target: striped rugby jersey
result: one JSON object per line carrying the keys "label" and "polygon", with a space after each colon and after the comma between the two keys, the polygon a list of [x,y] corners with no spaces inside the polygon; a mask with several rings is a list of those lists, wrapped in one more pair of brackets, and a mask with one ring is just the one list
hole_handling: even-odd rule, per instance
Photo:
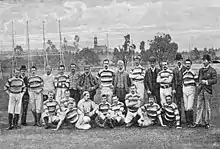
{"label": "striped rugby jersey", "polygon": [[139,94],[135,93],[135,94],[130,93],[126,95],[125,98],[125,102],[127,99],[128,103],[129,104],[133,103],[132,104],[134,103],[135,105],[133,106],[127,106],[128,110],[128,111],[133,112],[137,112],[139,108],[139,107],[136,106],[136,104],[138,104],[140,102],[140,98],[141,98]]}
{"label": "striped rugby jersey", "polygon": [[144,66],[143,68],[140,64],[139,66],[135,66],[131,71],[130,73],[130,77],[133,83],[134,82],[139,81],[143,82],[144,80],[145,75],[145,71]]}
{"label": "striped rugby jersey", "polygon": [[[173,77],[173,72],[169,69],[165,70],[161,70],[158,74],[157,78],[157,82],[161,84],[159,85],[170,85],[172,81]],[[167,79],[166,81],[164,80]]]}
{"label": "striped rugby jersey", "polygon": [[70,99],[63,98],[62,100],[61,98],[60,104],[61,110],[64,111],[67,109],[68,109],[69,102],[72,101],[74,103],[74,107],[76,107],[75,99],[74,99],[70,97],[68,98]]}
{"label": "striped rugby jersey", "polygon": [[171,122],[176,121],[176,126],[179,126],[180,124],[180,116],[178,108],[176,104],[174,103],[170,104],[170,105],[166,103],[165,103],[163,107],[164,113],[164,117],[167,121]]}
{"label": "striped rugby jersey", "polygon": [[111,109],[111,105],[107,102],[103,103],[102,101],[98,106],[98,111],[102,113],[103,115],[107,115]]}
{"label": "striped rugby jersey", "polygon": [[64,74],[60,75],[62,74],[59,74],[55,76],[55,81],[54,79],[55,84],[54,82],[56,88],[69,88],[70,86],[70,80],[69,75]]}
{"label": "striped rugby jersey", "polygon": [[74,123],[78,120],[78,115],[77,108],[76,107],[72,109],[68,109],[66,113],[66,118],[67,118],[69,122],[73,124]]}
{"label": "striped rugby jersey", "polygon": [[8,80],[5,85],[4,88],[5,91],[9,91],[9,92],[14,94],[18,94],[25,91],[26,87],[25,88],[25,84],[23,80],[24,79],[13,77],[9,79]]}
{"label": "striped rugby jersey", "polygon": [[101,69],[98,73],[97,79],[98,78],[99,78],[102,86],[108,87],[113,85],[114,75],[114,71],[111,69]]}
{"label": "striped rugby jersey", "polygon": [[60,112],[60,107],[57,101],[53,100],[52,101],[46,100],[45,102],[44,100],[43,106],[44,112],[48,113],[50,116],[54,116],[55,115],[59,112]]}
{"label": "striped rugby jersey", "polygon": [[186,86],[190,85],[195,86],[196,86],[196,82],[195,79],[196,81],[196,76],[195,71],[194,73],[191,69],[189,70],[184,71],[183,76],[183,85]]}
{"label": "striped rugby jersey", "polygon": [[145,115],[149,118],[154,121],[154,119],[155,121],[160,114],[161,116],[161,111],[162,111],[160,107],[157,103],[153,103],[152,105],[148,103],[146,104],[142,107],[141,108],[144,113],[144,115]]}
{"label": "striped rugby jersey", "polygon": [[43,80],[40,76],[36,75],[34,76],[30,76],[28,80],[28,86],[30,90],[35,91],[41,91],[39,90],[43,89],[44,84]]}
{"label": "striped rugby jersey", "polygon": [[114,115],[118,115],[120,113],[124,112],[124,103],[118,101],[118,102],[113,103],[111,106],[111,110],[113,111]]}

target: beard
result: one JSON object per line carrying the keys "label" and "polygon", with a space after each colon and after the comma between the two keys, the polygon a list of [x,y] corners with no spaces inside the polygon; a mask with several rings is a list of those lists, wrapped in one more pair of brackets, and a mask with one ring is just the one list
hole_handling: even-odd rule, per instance
{"label": "beard", "polygon": [[47,75],[50,75],[51,73],[52,72],[47,72]]}

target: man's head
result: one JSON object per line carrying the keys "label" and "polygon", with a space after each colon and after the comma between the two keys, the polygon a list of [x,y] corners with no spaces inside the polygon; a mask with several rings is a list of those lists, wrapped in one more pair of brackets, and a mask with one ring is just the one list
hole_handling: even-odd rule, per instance
{"label": "man's head", "polygon": [[118,67],[119,71],[123,71],[124,69],[124,62],[121,60],[119,60],[117,64],[118,64]]}
{"label": "man's head", "polygon": [[50,75],[52,71],[52,67],[49,65],[46,66],[46,71],[47,75]]}
{"label": "man's head", "polygon": [[117,96],[115,94],[112,98],[113,103],[117,103],[119,100]]}
{"label": "man's head", "polygon": [[140,65],[141,57],[139,56],[135,56],[134,58],[134,62],[136,66],[139,66]]}
{"label": "man's head", "polygon": [[168,68],[168,62],[166,61],[162,61],[162,64],[161,62],[163,70],[167,70]]}
{"label": "man's head", "polygon": [[101,97],[101,102],[105,103],[106,101],[107,103],[107,94],[102,94]]}
{"label": "man's head", "polygon": [[21,75],[24,76],[25,76],[26,70],[27,70],[25,65],[22,65],[20,69]]}
{"label": "man's head", "polygon": [[132,84],[130,87],[130,91],[133,95],[134,94],[137,92],[137,88],[135,84]]}
{"label": "man's head", "polygon": [[87,74],[91,73],[90,72],[90,66],[88,65],[87,64],[84,68],[84,72]]}
{"label": "man's head", "polygon": [[54,100],[54,92],[53,91],[49,91],[48,94],[48,100],[50,101]]}
{"label": "man's head", "polygon": [[64,65],[60,65],[58,69],[60,74],[64,74],[65,70],[65,66]]}
{"label": "man's head", "polygon": [[65,90],[65,92],[64,93],[66,98],[69,98],[70,96],[70,91],[69,90]]}
{"label": "man's head", "polygon": [[156,58],[153,56],[152,55],[149,59],[149,63],[152,68],[154,68],[156,65]]}
{"label": "man's head", "polygon": [[20,69],[16,68],[15,67],[14,74],[14,75],[17,79],[19,77],[20,73]]}
{"label": "man's head", "polygon": [[211,60],[211,59],[210,55],[206,54],[204,55],[203,56],[203,60],[202,58],[204,67],[206,67],[210,64]]}
{"label": "man's head", "polygon": [[88,91],[84,91],[83,93],[83,97],[85,101],[88,101],[90,98],[90,93]]}
{"label": "man's head", "polygon": [[173,100],[172,102],[172,95],[168,95],[164,98],[166,98],[166,102],[168,105],[172,104]]}
{"label": "man's head", "polygon": [[109,61],[110,60],[107,59],[103,60],[103,65],[104,69],[108,69],[109,67]]}
{"label": "man's head", "polygon": [[153,96],[149,96],[149,104],[151,104],[151,106],[154,102],[155,104],[155,96],[151,95]]}
{"label": "man's head", "polygon": [[74,72],[76,71],[76,64],[72,63],[70,66],[71,71]]}
{"label": "man's head", "polygon": [[175,59],[177,63],[177,65],[179,68],[182,64],[183,58],[181,54],[179,53],[177,53]]}
{"label": "man's head", "polygon": [[68,100],[68,107],[70,110],[75,108],[74,101],[70,100],[69,102]]}
{"label": "man's head", "polygon": [[33,65],[30,69],[32,75],[35,75],[37,70],[38,69],[34,66]]}
{"label": "man's head", "polygon": [[191,68],[192,62],[190,59],[186,59],[185,61],[185,65],[188,70]]}

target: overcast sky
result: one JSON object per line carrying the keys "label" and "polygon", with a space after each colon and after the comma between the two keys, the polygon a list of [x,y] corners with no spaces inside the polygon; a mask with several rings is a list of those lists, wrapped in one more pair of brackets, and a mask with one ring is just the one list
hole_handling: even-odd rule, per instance
{"label": "overcast sky", "polygon": [[161,32],[170,33],[174,41],[178,43],[180,51],[187,50],[196,46],[200,48],[205,47],[220,47],[219,37],[220,37],[219,19],[220,11],[220,0],[116,0],[70,0],[61,2],[53,0],[44,0],[47,2],[43,4],[38,3],[33,0],[28,0],[19,4],[14,4],[0,3],[0,27],[1,33],[0,38],[3,43],[3,47],[11,48],[11,39],[10,35],[11,31],[11,20],[14,20],[16,36],[16,44],[25,46],[25,20],[29,20],[29,27],[31,46],[33,49],[42,47],[42,20],[46,20],[46,38],[55,42],[58,47],[59,45],[58,27],[56,19],[61,19],[61,24],[62,36],[67,38],[70,44],[72,44],[71,38],[77,33],[80,37],[80,46],[83,47],[87,46],[91,47],[93,44],[93,37],[97,35],[99,44],[106,44],[106,35],[108,34],[110,47],[114,47],[123,44],[124,39],[123,38],[124,35],[130,33],[134,43],[139,47],[139,43],[143,40],[147,42],[148,40],[152,39],[157,32]]}

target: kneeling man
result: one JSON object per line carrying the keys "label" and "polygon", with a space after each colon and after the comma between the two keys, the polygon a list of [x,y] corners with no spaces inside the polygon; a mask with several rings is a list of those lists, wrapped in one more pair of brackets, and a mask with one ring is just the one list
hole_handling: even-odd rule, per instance
{"label": "kneeling man", "polygon": [[97,117],[95,119],[96,124],[100,127],[103,128],[112,128],[114,127],[113,123],[113,119],[112,119],[110,114],[111,112],[111,106],[107,101],[107,96],[109,95],[105,94],[102,94],[102,95],[101,103],[99,105],[96,114],[97,112]]}
{"label": "kneeling man", "polygon": [[93,102],[90,98],[90,95],[88,91],[84,91],[83,96],[83,98],[79,101],[78,105],[79,115],[79,119],[76,124],[75,127],[79,129],[84,129],[84,130],[92,128],[91,127],[90,122],[95,119],[96,114],[97,106],[94,101]]}
{"label": "kneeling man", "polygon": [[156,97],[154,96],[150,96],[149,99],[149,103],[148,103],[144,105],[139,109],[139,113],[141,117],[138,121],[139,126],[144,127],[156,124],[158,121],[159,119],[161,126],[166,126],[163,123],[161,115],[161,111],[162,111],[160,106],[156,103]]}

